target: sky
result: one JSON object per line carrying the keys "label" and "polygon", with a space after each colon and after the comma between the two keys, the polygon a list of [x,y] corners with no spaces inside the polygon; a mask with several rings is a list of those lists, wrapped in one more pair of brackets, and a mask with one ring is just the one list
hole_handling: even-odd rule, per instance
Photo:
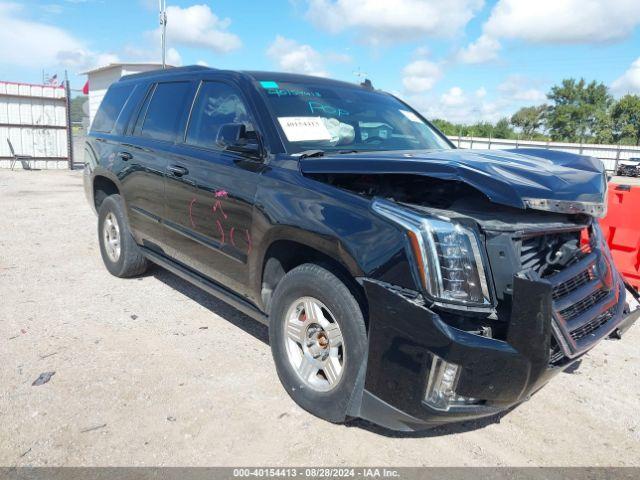
{"label": "sky", "polygon": [[[524,106],[544,103],[550,87],[568,76],[604,82],[615,96],[640,92],[640,0],[258,0],[168,1],[168,62],[176,66],[200,63],[214,68],[285,71],[325,76],[355,82],[366,75],[374,86],[402,97],[428,117],[460,122],[496,121]],[[19,2],[0,0],[0,80],[41,83],[44,76],[68,74],[73,88],[81,89],[87,79],[81,72],[113,62],[160,62],[160,41],[156,0],[23,0]]]}

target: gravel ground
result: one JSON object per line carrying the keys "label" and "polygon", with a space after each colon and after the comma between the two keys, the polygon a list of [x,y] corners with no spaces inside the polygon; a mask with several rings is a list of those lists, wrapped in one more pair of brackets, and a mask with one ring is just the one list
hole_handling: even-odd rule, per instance
{"label": "gravel ground", "polygon": [[[579,369],[558,376],[534,398],[502,418],[462,424],[411,435],[396,435],[360,421],[350,426],[333,425],[313,417],[295,405],[280,386],[270,354],[266,328],[158,267],[140,279],[123,280],[110,276],[101,263],[97,242],[95,217],[83,198],[81,171],[0,172],[0,384],[0,465],[100,466],[115,465],[249,465],[532,466],[591,466],[640,465],[640,372],[640,326],[633,327],[622,341],[605,341],[586,356]],[[31,386],[42,372],[56,372],[47,384]]]}

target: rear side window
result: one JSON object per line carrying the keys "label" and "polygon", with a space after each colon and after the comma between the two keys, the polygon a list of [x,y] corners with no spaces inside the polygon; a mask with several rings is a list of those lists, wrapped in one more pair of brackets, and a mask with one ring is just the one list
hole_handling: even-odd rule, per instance
{"label": "rear side window", "polygon": [[123,85],[116,84],[110,87],[102,101],[94,120],[91,129],[98,132],[108,133],[112,131],[115,125],[116,121],[126,102],[135,88],[133,84]]}
{"label": "rear side window", "polygon": [[171,82],[169,83],[159,83],[156,87],[148,106],[140,134],[141,136],[163,141],[173,141],[175,140],[184,114],[190,91],[191,86],[189,82]]}

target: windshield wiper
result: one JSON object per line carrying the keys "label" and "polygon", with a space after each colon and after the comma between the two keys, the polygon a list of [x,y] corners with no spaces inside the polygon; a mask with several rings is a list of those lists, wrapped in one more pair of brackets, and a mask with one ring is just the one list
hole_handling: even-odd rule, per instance
{"label": "windshield wiper", "polygon": [[307,158],[316,157],[320,157],[324,156],[325,152],[322,150],[317,149],[315,150],[305,150],[305,151],[294,154],[294,156],[296,156],[300,158],[300,159]]}

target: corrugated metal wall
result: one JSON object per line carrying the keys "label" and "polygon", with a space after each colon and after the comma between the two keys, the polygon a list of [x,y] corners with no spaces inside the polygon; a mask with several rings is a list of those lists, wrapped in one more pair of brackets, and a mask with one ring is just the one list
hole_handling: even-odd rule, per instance
{"label": "corrugated metal wall", "polygon": [[[68,159],[67,126],[65,88],[6,82],[0,81],[0,168],[10,167],[11,156],[7,140],[10,140],[16,153],[33,157],[32,166],[36,168],[68,168]],[[21,168],[19,162],[16,168]]]}

